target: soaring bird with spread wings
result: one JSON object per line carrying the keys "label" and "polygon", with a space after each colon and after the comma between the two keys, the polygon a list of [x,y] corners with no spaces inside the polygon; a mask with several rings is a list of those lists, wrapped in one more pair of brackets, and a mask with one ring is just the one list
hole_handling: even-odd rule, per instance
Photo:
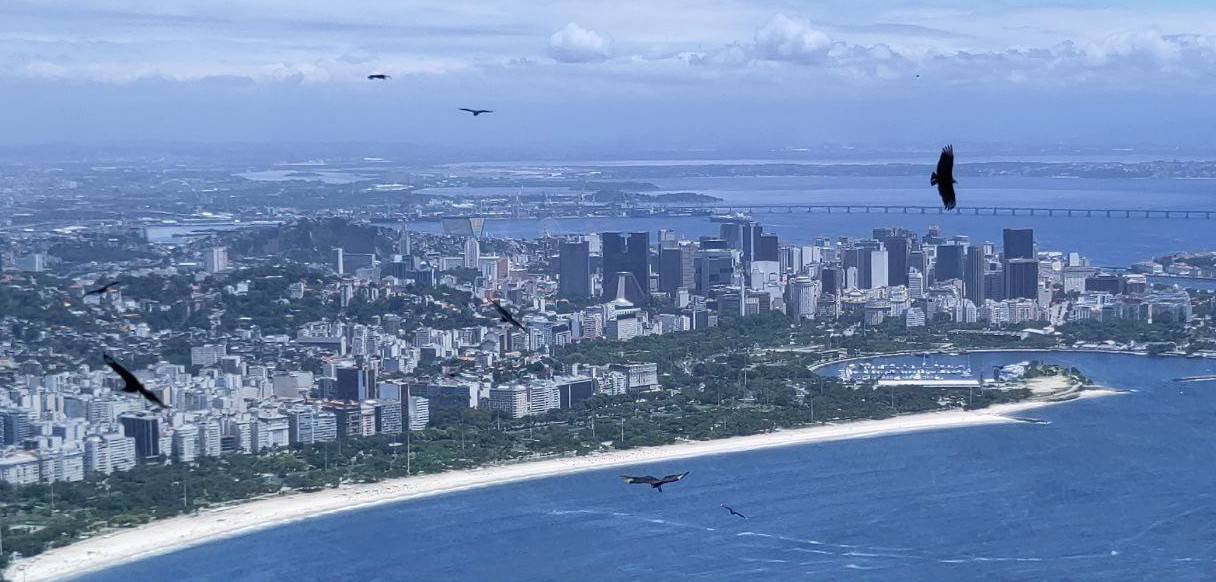
{"label": "soaring bird with spread wings", "polygon": [[494,300],[492,303],[493,307],[497,310],[500,315],[500,320],[501,322],[510,324],[516,327],[522,331],[526,331],[526,327],[515,318],[509,311],[504,308],[498,300]]}
{"label": "soaring bird with spread wings", "polygon": [[366,77],[370,80],[386,80],[391,79],[391,76],[386,74],[371,74]]}
{"label": "soaring bird with spread wings", "polygon": [[474,117],[478,116],[484,113],[493,113],[493,110],[478,109],[462,108],[458,108],[458,110],[467,112],[471,113]]}
{"label": "soaring bird with spread wings", "polygon": [[108,354],[103,354],[103,359],[108,366],[123,379],[124,383],[123,388],[123,392],[136,393],[141,395],[149,401],[163,408],[167,408],[157,395],[146,388],[140,380]]}
{"label": "soaring bird with spread wings", "polygon": [[685,478],[690,472],[686,472],[679,474],[667,475],[660,479],[650,476],[632,476],[622,475],[621,477],[624,482],[630,484],[647,484],[662,493],[662,485],[679,481]]}
{"label": "soaring bird with spread wings", "polygon": [[95,294],[99,295],[107,293],[115,288],[119,285],[119,281],[113,281],[99,288],[94,289],[86,292],[84,296],[94,295]]}
{"label": "soaring bird with spread wings", "polygon": [[947,145],[942,151],[938,161],[936,170],[931,176],[930,184],[936,186],[946,209],[954,209],[956,205],[956,200],[954,186],[957,182],[953,177],[954,155],[952,145]]}

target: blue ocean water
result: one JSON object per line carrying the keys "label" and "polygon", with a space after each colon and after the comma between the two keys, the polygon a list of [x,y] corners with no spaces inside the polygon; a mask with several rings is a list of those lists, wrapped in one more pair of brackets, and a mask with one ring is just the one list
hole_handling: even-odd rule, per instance
{"label": "blue ocean water", "polygon": [[[922,233],[935,224],[947,235],[968,234],[973,242],[991,241],[999,246],[1003,228],[1033,228],[1041,250],[1078,251],[1101,266],[1123,266],[1172,252],[1208,250],[1216,245],[1216,221],[1199,219],[996,216],[978,216],[963,214],[797,213],[757,211],[753,217],[786,243],[810,244],[818,236],[868,237],[874,227],[903,226]],[[1173,179],[1077,179],[1005,177],[960,177],[959,203],[964,213],[969,205],[999,205],[1065,208],[1185,209],[1216,209],[1216,181]],[[653,181],[665,191],[692,191],[715,195],[729,202],[757,203],[827,203],[935,205],[941,202],[927,181],[900,177],[863,178],[783,177],[691,178]],[[664,218],[486,220],[486,234],[498,237],[538,237],[547,231],[552,234],[672,229],[685,238],[719,234],[719,226],[705,218]],[[441,227],[435,223],[416,223],[410,228],[437,233]]]}
{"label": "blue ocean water", "polygon": [[[1038,409],[1024,414],[1051,422],[963,428],[731,454],[584,473],[463,492],[329,516],[219,541],[78,578],[80,582],[151,580],[259,582],[285,580],[428,580],[613,581],[663,578],[681,580],[989,580],[1212,580],[1216,573],[1216,382],[1177,383],[1173,377],[1216,373],[1216,361],[1109,354],[1013,352],[963,355],[974,371],[1029,358],[1075,366],[1100,383],[1137,392]],[[620,472],[663,474],[691,470],[689,478],[660,492],[619,482]],[[723,502],[752,517],[746,521],[726,514]]]}

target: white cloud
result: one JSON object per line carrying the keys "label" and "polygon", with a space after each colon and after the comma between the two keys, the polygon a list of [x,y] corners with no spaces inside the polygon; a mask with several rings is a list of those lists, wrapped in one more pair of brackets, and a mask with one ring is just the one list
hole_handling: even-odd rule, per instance
{"label": "white cloud", "polygon": [[612,40],[596,31],[585,29],[572,21],[551,36],[549,40],[549,54],[557,61],[569,63],[594,62],[606,60],[612,56]]}
{"label": "white cloud", "polygon": [[815,28],[808,21],[788,17],[783,14],[778,14],[756,32],[754,36],[756,53],[760,57],[768,60],[802,62],[807,63],[820,61],[826,56],[833,43],[832,39],[825,33]]}

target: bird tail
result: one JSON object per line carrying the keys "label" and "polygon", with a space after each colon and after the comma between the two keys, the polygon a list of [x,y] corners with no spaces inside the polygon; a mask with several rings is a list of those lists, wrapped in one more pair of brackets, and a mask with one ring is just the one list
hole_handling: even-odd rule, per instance
{"label": "bird tail", "polygon": [[931,179],[930,183],[934,186],[938,184],[938,177],[936,172],[931,173]]}
{"label": "bird tail", "polygon": [[662,492],[662,484],[658,484],[654,487],[659,491],[657,492]]}

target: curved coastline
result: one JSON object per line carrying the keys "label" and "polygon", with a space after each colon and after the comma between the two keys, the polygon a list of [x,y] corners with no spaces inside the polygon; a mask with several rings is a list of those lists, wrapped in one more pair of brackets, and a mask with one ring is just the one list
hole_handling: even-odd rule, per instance
{"label": "curved coastline", "polygon": [[[296,493],[254,500],[129,528],[110,531],[12,563],[3,574],[10,579],[34,582],[62,580],[199,545],[313,518],[442,494],[585,471],[763,449],[972,426],[1023,422],[1011,415],[1034,408],[1118,393],[1112,390],[1089,390],[1070,400],[1034,400],[998,405],[977,411],[950,410],[911,414],[882,419],[831,423],[746,436],[688,442],[603,453],[499,465],[388,480],[376,483],[352,485],[310,493]],[[1092,352],[1109,354],[1148,355],[1144,353],[1086,349],[985,349],[962,351],[958,353],[999,352]],[[842,362],[925,353],[918,350],[839,359],[812,366],[813,370]]]}
{"label": "curved coastline", "polygon": [[[1065,353],[1090,353],[1147,357],[1152,355],[1145,351],[1107,350],[1091,348],[979,348],[977,349],[942,350],[915,350],[854,356],[826,361],[809,366],[810,371],[816,371],[822,368],[843,363],[881,358],[908,356],[924,354],[935,355],[948,355],[955,354],[960,356],[975,353],[1004,353],[1021,352],[1050,353],[1054,352]],[[1175,355],[1159,354],[1155,357],[1186,357]]]}

